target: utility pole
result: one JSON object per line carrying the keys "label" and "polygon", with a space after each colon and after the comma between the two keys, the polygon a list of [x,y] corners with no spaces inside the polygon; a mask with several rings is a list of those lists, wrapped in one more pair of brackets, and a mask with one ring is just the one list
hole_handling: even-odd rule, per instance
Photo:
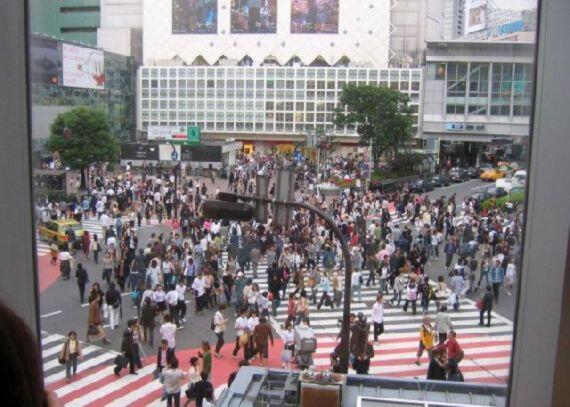
{"label": "utility pole", "polygon": [[[303,209],[310,211],[325,221],[341,244],[345,269],[343,314],[339,358],[339,368],[342,373],[348,373],[349,361],[349,355],[351,296],[351,283],[352,265],[349,248],[343,238],[340,230],[332,218],[320,209],[302,202],[295,202],[288,199],[284,200],[265,198],[267,197],[241,195],[230,193],[219,193],[218,198],[223,201],[208,200],[203,205],[203,217],[210,219],[221,219],[245,221],[251,220],[254,215],[256,205],[270,204],[276,205],[277,212],[282,214],[275,214],[275,221],[279,222],[279,218],[287,219],[287,213],[294,208]],[[292,177],[282,173],[277,180],[276,196],[279,190],[287,191],[287,179],[292,180]],[[289,183],[289,190],[293,191],[294,184]],[[245,202],[253,202],[253,205]]]}

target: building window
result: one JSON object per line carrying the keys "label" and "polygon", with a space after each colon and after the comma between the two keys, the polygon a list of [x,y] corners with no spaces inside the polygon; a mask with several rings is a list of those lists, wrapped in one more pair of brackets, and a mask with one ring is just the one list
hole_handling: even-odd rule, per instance
{"label": "building window", "polygon": [[[447,103],[446,112],[449,114],[463,114],[465,110],[465,100],[467,84],[467,63],[447,63]],[[414,87],[412,81],[412,90]]]}
{"label": "building window", "polygon": [[531,112],[532,92],[532,83],[533,73],[531,64],[515,64],[514,72],[513,91],[513,116],[530,116]]}
{"label": "building window", "polygon": [[468,113],[474,115],[487,115],[488,93],[489,89],[488,84],[489,64],[483,63],[473,63],[470,65],[469,78],[469,84]]}
{"label": "building window", "polygon": [[510,110],[512,90],[513,80],[513,64],[509,63],[494,63],[492,66],[491,103],[491,108],[490,115],[506,116],[510,116]]}

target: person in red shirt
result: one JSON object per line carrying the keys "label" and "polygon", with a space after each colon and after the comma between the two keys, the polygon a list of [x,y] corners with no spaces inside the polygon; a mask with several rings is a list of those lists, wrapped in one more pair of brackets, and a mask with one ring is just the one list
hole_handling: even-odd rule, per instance
{"label": "person in red shirt", "polygon": [[446,349],[447,351],[448,365],[451,367],[457,367],[458,363],[462,360],[463,356],[463,351],[459,345],[456,339],[456,331],[450,330],[448,334],[448,340],[443,344],[439,345],[439,349]]}

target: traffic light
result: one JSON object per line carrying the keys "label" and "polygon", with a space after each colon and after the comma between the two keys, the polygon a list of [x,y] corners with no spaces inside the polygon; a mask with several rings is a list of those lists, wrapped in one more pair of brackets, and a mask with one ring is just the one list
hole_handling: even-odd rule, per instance
{"label": "traffic light", "polygon": [[213,200],[205,201],[202,207],[203,217],[210,219],[220,219],[242,221],[249,221],[253,218],[254,212],[254,208],[251,204],[232,202],[228,202]]}
{"label": "traffic light", "polygon": [[[268,198],[269,189],[268,185],[269,183],[269,179],[268,175],[264,174],[258,174],[256,178],[256,197]],[[269,207],[268,203],[258,201],[255,206],[254,217],[257,222],[264,224],[268,222]]]}

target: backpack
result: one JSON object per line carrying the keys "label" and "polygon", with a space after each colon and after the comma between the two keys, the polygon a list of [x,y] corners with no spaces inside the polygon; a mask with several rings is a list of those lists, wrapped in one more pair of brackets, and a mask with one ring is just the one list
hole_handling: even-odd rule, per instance
{"label": "backpack", "polygon": [[131,299],[133,303],[136,303],[138,298],[139,293],[138,290],[135,289],[130,293]]}

